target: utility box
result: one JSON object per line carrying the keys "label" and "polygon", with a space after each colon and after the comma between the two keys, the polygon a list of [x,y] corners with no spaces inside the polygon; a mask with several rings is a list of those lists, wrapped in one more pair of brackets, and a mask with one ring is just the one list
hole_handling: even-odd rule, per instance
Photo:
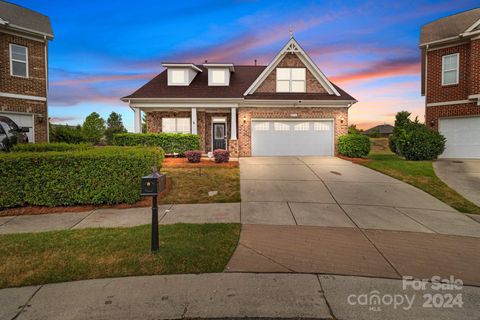
{"label": "utility box", "polygon": [[147,176],[142,177],[141,182],[141,195],[144,196],[158,196],[158,194],[166,190],[166,175],[155,172]]}

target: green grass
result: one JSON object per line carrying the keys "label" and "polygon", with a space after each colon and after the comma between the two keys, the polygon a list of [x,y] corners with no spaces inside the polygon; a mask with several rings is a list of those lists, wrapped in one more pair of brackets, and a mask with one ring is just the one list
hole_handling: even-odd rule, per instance
{"label": "green grass", "polygon": [[150,254],[150,225],[128,228],[93,229],[58,231],[39,233],[0,235],[0,288],[97,278],[161,274],[222,272],[237,244],[240,232],[240,224],[205,224],[201,225],[183,224],[160,226],[160,253]]}
{"label": "green grass", "polygon": [[[159,202],[166,204],[179,203],[198,203],[231,202],[240,202],[240,176],[239,167],[234,168],[170,168],[162,170],[171,180],[171,188],[169,194]],[[208,191],[217,191],[218,195],[212,196],[208,195]]]}
{"label": "green grass", "polygon": [[368,156],[371,161],[362,164],[368,167],[410,184],[432,195],[443,202],[463,213],[469,213],[480,214],[480,208],[460,195],[459,193],[452,189],[437,177],[432,166],[432,161],[408,161],[391,153],[383,152],[385,153],[373,153]]}

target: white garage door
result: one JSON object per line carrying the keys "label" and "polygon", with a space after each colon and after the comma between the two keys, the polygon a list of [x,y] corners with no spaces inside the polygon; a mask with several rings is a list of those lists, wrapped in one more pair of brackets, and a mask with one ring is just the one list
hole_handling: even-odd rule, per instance
{"label": "white garage door", "polygon": [[32,114],[8,113],[0,113],[0,116],[4,116],[9,118],[15,122],[19,127],[25,127],[29,128],[29,132],[27,134],[29,141],[30,142],[34,142],[34,133],[33,120],[33,116]]}
{"label": "white garage door", "polygon": [[480,117],[470,117],[468,118],[458,118],[440,119],[439,124],[439,132],[447,139],[446,144],[446,148],[444,152],[440,157],[443,158],[480,158]]}
{"label": "white garage door", "polygon": [[252,156],[333,156],[333,135],[334,129],[332,120],[296,120],[292,121],[286,120],[252,120]]}

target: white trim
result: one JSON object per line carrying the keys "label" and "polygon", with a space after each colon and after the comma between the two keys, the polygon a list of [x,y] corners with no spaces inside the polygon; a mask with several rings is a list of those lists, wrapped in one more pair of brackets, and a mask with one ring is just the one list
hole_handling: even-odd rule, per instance
{"label": "white trim", "polygon": [[231,109],[231,140],[237,140],[237,116],[236,109],[237,108],[233,107]]}
{"label": "white trim", "polygon": [[454,105],[461,104],[472,103],[472,101],[468,100],[458,100],[454,101],[449,101],[441,102],[431,103],[427,103],[426,107],[441,106]]}
{"label": "white trim", "polygon": [[336,89],[318,67],[310,58],[293,37],[292,37],[277,55],[263,71],[260,75],[245,92],[244,95],[252,94],[275,68],[280,62],[286,54],[296,54],[305,65],[313,74],[315,77],[326,90],[330,94],[335,94],[336,96],[340,96],[339,92]]}
{"label": "white trim", "polygon": [[477,26],[480,26],[480,19],[478,20],[472,25],[463,32],[465,33],[461,33],[463,34],[461,35],[469,33],[474,30]]}
{"label": "white trim", "polygon": [[452,36],[454,37],[450,37],[442,39],[432,41],[419,44],[419,47],[421,47],[438,43],[447,42],[451,40],[459,39],[461,37],[459,36]]}
{"label": "white trim", "polygon": [[46,101],[47,99],[46,97],[34,96],[27,95],[17,94],[10,93],[0,92],[0,97],[13,98],[17,99],[21,99],[37,101]]}
{"label": "white trim", "polygon": [[162,65],[163,67],[168,69],[170,67],[175,68],[179,67],[183,67],[190,68],[198,72],[202,72],[202,70],[192,63],[162,63]]}
{"label": "white trim", "polygon": [[225,108],[238,107],[238,105],[236,104],[221,104],[223,103],[215,104],[192,103],[131,103],[131,107],[136,107],[148,109],[149,108],[187,108],[189,109],[193,107],[209,109],[214,108]]}
{"label": "white trim", "polygon": [[[27,46],[20,45],[15,43],[9,43],[9,49],[10,57],[9,55],[10,71],[10,76],[18,77],[23,78],[29,78],[29,51]],[[21,47],[25,48],[26,56],[26,61],[16,60],[18,59],[13,59],[12,52],[13,45],[14,46]],[[18,62],[27,64],[26,65],[26,76],[14,75],[13,72],[13,62]]]}
{"label": "white trim", "polygon": [[318,121],[331,121],[332,123],[332,148],[331,153],[332,153],[331,157],[335,156],[335,141],[336,123],[336,119],[334,118],[251,118],[250,121],[250,155],[252,152],[252,147],[253,127],[252,123],[255,121],[309,121],[313,122]]}
{"label": "white trim", "polygon": [[27,28],[23,27],[13,24],[7,22],[8,24],[7,23],[8,28],[16,29],[21,31],[33,34],[44,36],[48,38],[50,40],[54,38],[53,34],[50,34],[42,32]]}
{"label": "white trim", "polygon": [[235,72],[234,65],[231,63],[204,63],[203,66],[208,69],[209,68],[228,68],[230,72]]}
{"label": "white trim", "polygon": [[133,108],[134,112],[134,133],[141,133],[142,131],[142,127],[141,112],[140,108]]}
{"label": "white trim", "polygon": [[[455,53],[453,54],[443,55],[442,58],[442,70],[441,80],[442,86],[446,86],[455,85],[459,84],[459,79],[460,59],[460,55],[459,53]],[[445,70],[445,60],[447,57],[451,57],[454,56],[456,57],[456,69],[453,69]],[[451,71],[456,71],[456,82],[447,84],[445,82],[444,76],[445,72],[449,72]]]}
{"label": "white trim", "polygon": [[[24,33],[13,30],[6,29],[2,29],[1,32],[4,33],[17,36],[23,38],[28,39],[33,41],[42,42],[42,43],[44,42],[44,38],[42,37],[25,35]],[[48,38],[47,38],[47,39],[51,40]]]}
{"label": "white trim", "polygon": [[315,106],[322,107],[329,107],[333,105],[337,106],[340,105],[344,105],[347,107],[358,101],[355,100],[278,100],[272,99],[274,100],[250,99],[246,99],[242,105],[241,103],[241,107],[245,107],[253,104],[257,104],[263,107],[268,107],[269,105],[278,106],[285,105],[289,107],[300,107],[304,106],[315,107]]}
{"label": "white trim", "polygon": [[430,46],[427,46],[426,51],[429,52],[430,52],[447,48],[455,47],[464,45],[470,43],[470,41],[463,41],[461,42],[457,42],[440,46],[431,48]]}
{"label": "white trim", "polygon": [[191,133],[193,134],[197,134],[198,130],[197,117],[197,111],[195,107],[192,107],[191,110]]}

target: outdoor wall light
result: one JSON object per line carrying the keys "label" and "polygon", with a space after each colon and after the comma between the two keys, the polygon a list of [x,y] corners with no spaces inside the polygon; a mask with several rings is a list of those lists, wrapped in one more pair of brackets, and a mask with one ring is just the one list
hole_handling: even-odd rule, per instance
{"label": "outdoor wall light", "polygon": [[431,127],[434,127],[436,122],[435,123],[435,119],[432,119],[430,123]]}
{"label": "outdoor wall light", "polygon": [[344,117],[341,117],[340,119],[340,123],[343,124],[345,120]]}
{"label": "outdoor wall light", "polygon": [[243,118],[243,123],[245,124],[247,120],[246,115],[244,115]]}
{"label": "outdoor wall light", "polygon": [[37,118],[39,123],[42,123],[44,119],[43,114],[39,113],[38,115],[37,113]]}

